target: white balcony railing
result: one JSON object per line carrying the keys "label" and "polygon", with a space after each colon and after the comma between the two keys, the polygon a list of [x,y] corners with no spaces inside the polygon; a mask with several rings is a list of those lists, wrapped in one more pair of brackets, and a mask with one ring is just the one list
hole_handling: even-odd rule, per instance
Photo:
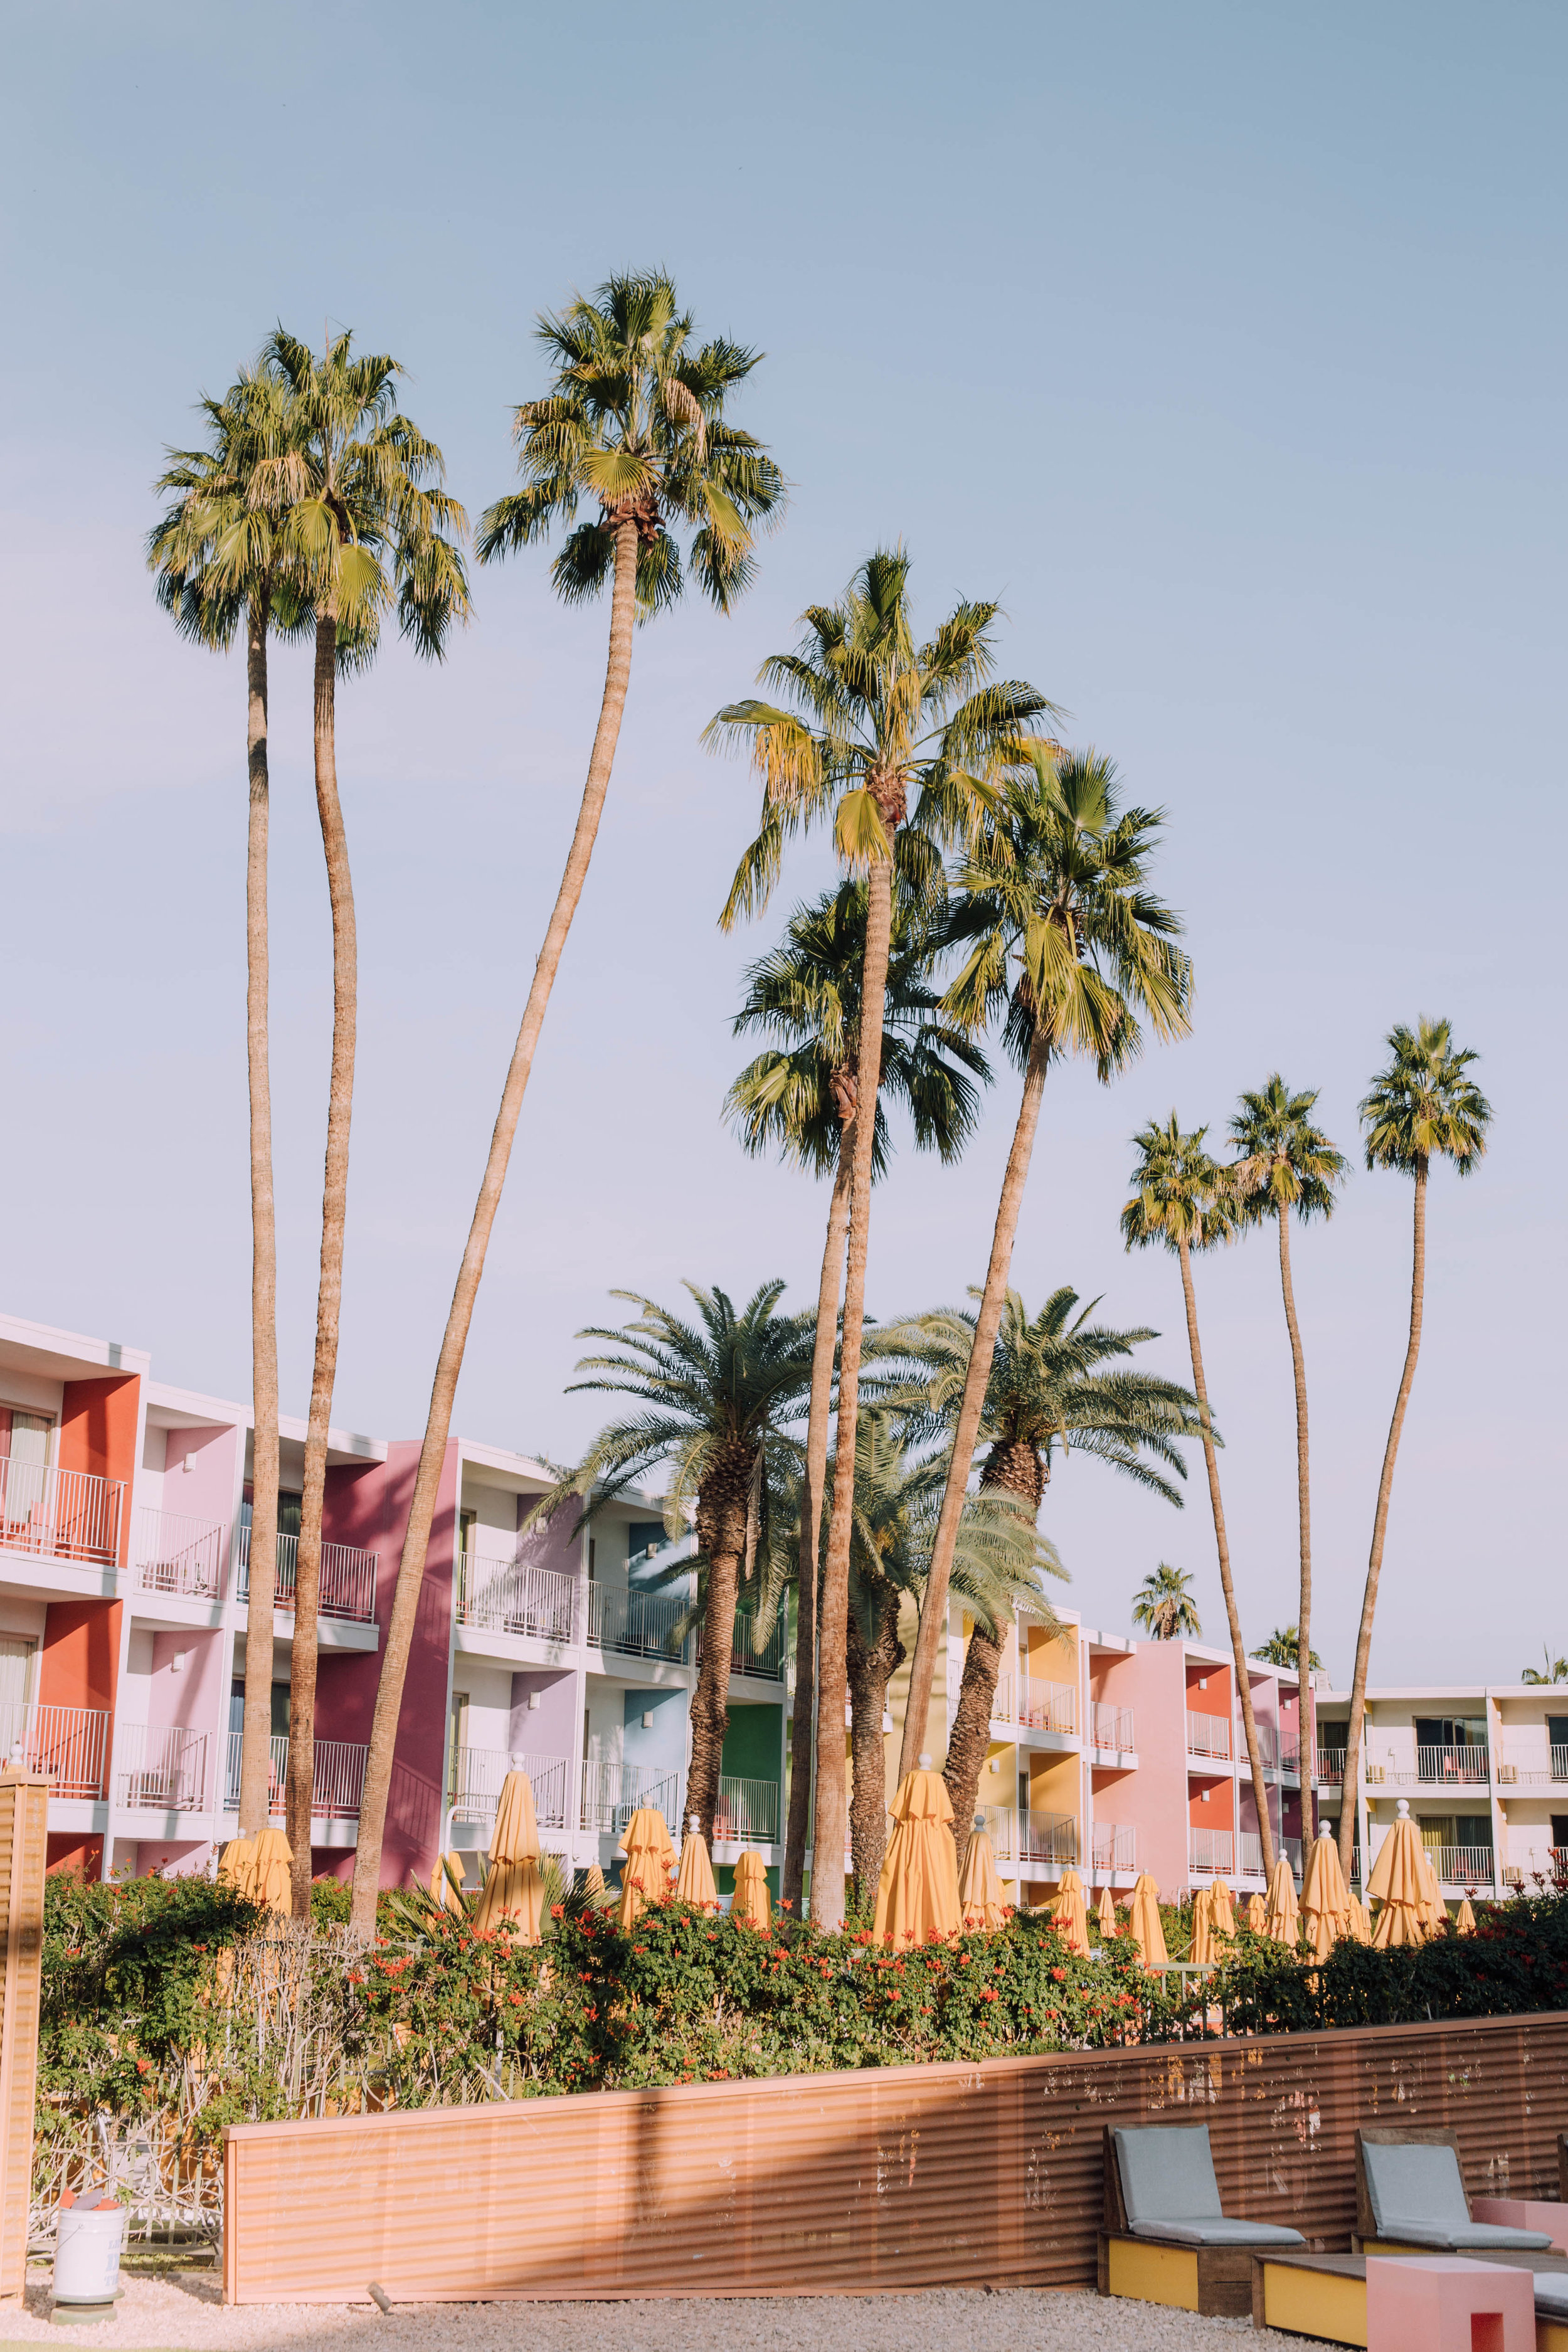
{"label": "white balcony railing", "polygon": [[780,1790],[775,1781],[721,1775],[713,1830],[714,1842],[750,1844],[773,1844],[778,1838]]}
{"label": "white balcony railing", "polygon": [[226,1545],[225,1524],[144,1507],[136,1513],[133,1554],[137,1584],[143,1590],[198,1600],[221,1598]]}
{"label": "white balcony railing", "polygon": [[1320,1782],[1330,1784],[1342,1783],[1345,1771],[1347,1751],[1344,1747],[1321,1748],[1317,1750],[1317,1778]]}
{"label": "white balcony railing", "polygon": [[1405,1785],[1444,1786],[1485,1785],[1489,1776],[1489,1750],[1485,1745],[1446,1746],[1418,1745],[1415,1749],[1415,1769],[1414,1776],[1396,1760],[1393,1779]]}
{"label": "white balcony railing", "polygon": [[1231,1725],[1228,1717],[1188,1711],[1185,1717],[1186,1753],[1205,1758],[1228,1761],[1232,1755]]}
{"label": "white balcony railing", "polygon": [[1446,1845],[1426,1850],[1436,1864],[1440,1883],[1446,1886],[1490,1888],[1494,1881],[1494,1848],[1489,1845]]}
{"label": "white balcony railing", "polygon": [[1000,1675],[992,1709],[992,1720],[1026,1729],[1072,1736],[1078,1728],[1078,1693],[1073,1685],[1011,1673]]}
{"label": "white balcony railing", "polygon": [[[1268,1769],[1294,1772],[1300,1769],[1300,1743],[1297,1734],[1269,1724],[1258,1722],[1255,1724],[1261,1762]],[[1237,1754],[1245,1751],[1245,1736],[1238,1736]]]}
{"label": "white balcony railing", "polygon": [[206,1809],[208,1735],[184,1728],[121,1723],[118,1726],[115,1742],[115,1798],[119,1805],[127,1809],[200,1812]]}
{"label": "white balcony railing", "polygon": [[539,1567],[519,1559],[491,1559],[466,1550],[458,1560],[457,1607],[458,1622],[488,1631],[506,1633],[559,1643],[570,1643],[575,1638],[577,1579],[570,1574]]}
{"label": "white balcony railing", "polygon": [[524,1750],[514,1753],[458,1745],[452,1750],[449,1770],[449,1802],[453,1819],[485,1824],[493,1824],[505,1776],[515,1766],[527,1773],[532,1790],[539,1826],[564,1830],[568,1822],[569,1772],[567,1759]]}
{"label": "white balcony railing", "polygon": [[1500,1785],[1541,1785],[1568,1783],[1568,1747],[1556,1745],[1529,1748],[1510,1745],[1505,1760],[1500,1761],[1498,1768],[1498,1779]]}
{"label": "white balcony railing", "polygon": [[1098,1873],[1132,1872],[1136,1870],[1136,1831],[1134,1825],[1098,1822],[1090,1823],[1090,1869]]}
{"label": "white balcony railing", "polygon": [[678,1630],[690,1605],[681,1599],[643,1593],[591,1581],[587,1588],[587,1644],[602,1650],[679,1662],[684,1659],[686,1645]]}
{"label": "white balcony railing", "polygon": [[[367,1751],[365,1744],[318,1739],[313,1744],[312,1814],[323,1818],[356,1818],[360,1811]],[[269,1742],[269,1813],[280,1817],[285,1811],[289,1741],[287,1737],[274,1737]],[[226,1806],[231,1812],[238,1808],[241,1773],[242,1734],[233,1731],[227,1740]]]}
{"label": "white balcony railing", "polygon": [[[321,1543],[319,1615],[366,1623],[375,1623],[375,1580],[378,1555],[334,1542]],[[295,1603],[298,1536],[281,1533],[277,1538],[277,1577],[274,1606],[282,1612],[292,1612]],[[239,1548],[238,1598],[247,1601],[249,1592],[248,1553],[249,1526],[241,1528]]]}
{"label": "white balcony railing", "polygon": [[585,1831],[614,1834],[624,1829],[634,1811],[645,1806],[660,1811],[672,1831],[680,1816],[681,1775],[675,1769],[628,1763],[585,1759],[582,1765],[583,1781],[580,1806],[581,1827]]}
{"label": "white balcony railing", "polygon": [[1100,1750],[1124,1752],[1135,1750],[1136,1745],[1133,1710],[1094,1701],[1089,1707],[1089,1736],[1092,1746]]}
{"label": "white balcony railing", "polygon": [[1522,1888],[1539,1878],[1548,1888],[1568,1882],[1568,1846],[1551,1844],[1531,1844],[1510,1840],[1510,1858],[1502,1871],[1503,1884],[1513,1888]]}
{"label": "white balcony railing", "polygon": [[0,1549],[47,1556],[75,1563],[112,1567],[118,1563],[124,1482],[6,1457],[0,1459]]}
{"label": "white balcony railing", "polygon": [[1189,1828],[1188,1840],[1190,1874],[1230,1877],[1235,1874],[1236,1852],[1235,1839],[1232,1832]]}
{"label": "white balcony railing", "polygon": [[1079,1856],[1076,1817],[1070,1814],[1021,1809],[1018,1817],[1019,1860],[1023,1863],[1062,1866],[1076,1864]]}
{"label": "white balcony railing", "polygon": [[0,1704],[0,1757],[14,1759],[29,1772],[48,1778],[53,1784],[51,1793],[58,1798],[97,1801],[104,1797],[110,1717],[107,1710],[7,1703]]}
{"label": "white balcony railing", "polygon": [[[776,1616],[760,1653],[754,1648],[754,1612],[748,1609],[737,1611],[734,1622],[731,1674],[774,1681],[784,1681],[785,1672],[786,1628],[782,1612]],[[701,1643],[699,1637],[698,1654],[700,1659]]]}

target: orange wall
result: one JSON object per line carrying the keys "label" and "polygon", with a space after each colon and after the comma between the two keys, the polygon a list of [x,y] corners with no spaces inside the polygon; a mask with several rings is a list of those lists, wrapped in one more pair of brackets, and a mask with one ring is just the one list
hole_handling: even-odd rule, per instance
{"label": "orange wall", "polygon": [[1203,1802],[1198,1787],[1189,1787],[1189,1825],[1197,1828],[1206,1828],[1216,1831],[1228,1831],[1234,1828],[1234,1783],[1227,1780],[1209,1783],[1210,1798],[1207,1803]]}
{"label": "orange wall", "polygon": [[113,1710],[116,1685],[122,1603],[119,1601],[77,1600],[50,1601],[47,1610],[44,1643],[40,1655],[38,1699],[41,1705]]}
{"label": "orange wall", "polygon": [[[1231,1672],[1223,1666],[1201,1664],[1189,1661],[1186,1666],[1185,1706],[1193,1714],[1230,1717],[1232,1713]],[[1200,1680],[1207,1680],[1207,1689],[1199,1688]]]}
{"label": "orange wall", "polygon": [[125,1482],[120,1532],[120,1565],[127,1563],[131,1496],[135,1469],[136,1434],[139,1413],[139,1378],[133,1374],[122,1374],[64,1383],[59,1429],[58,1467]]}

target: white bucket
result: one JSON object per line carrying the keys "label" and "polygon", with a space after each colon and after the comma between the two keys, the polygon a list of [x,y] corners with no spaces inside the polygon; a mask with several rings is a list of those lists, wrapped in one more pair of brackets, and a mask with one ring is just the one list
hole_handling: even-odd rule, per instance
{"label": "white bucket", "polygon": [[53,2284],[55,2300],[58,2303],[93,2305],[111,2303],[117,2292],[125,2220],[124,2210],[118,2203],[89,2208],[78,2205],[59,2211]]}

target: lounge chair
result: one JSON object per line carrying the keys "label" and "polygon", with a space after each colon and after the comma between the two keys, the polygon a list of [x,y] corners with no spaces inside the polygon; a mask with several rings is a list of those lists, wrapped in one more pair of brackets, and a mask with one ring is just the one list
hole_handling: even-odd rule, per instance
{"label": "lounge chair", "polygon": [[1226,2217],[1222,2209],[1206,2125],[1105,2129],[1105,2218],[1100,2240],[1099,2291],[1175,2305],[1210,2315],[1249,2316],[1252,2310],[1252,2254],[1265,2250],[1305,2247],[1300,2232],[1282,2225]]}
{"label": "lounge chair", "polygon": [[1449,2253],[1549,2252],[1553,2242],[1546,2233],[1474,2221],[1464,2183],[1457,2137],[1450,2129],[1403,2127],[1358,2129],[1355,2145],[1357,2219],[1354,2252],[1428,2251]]}

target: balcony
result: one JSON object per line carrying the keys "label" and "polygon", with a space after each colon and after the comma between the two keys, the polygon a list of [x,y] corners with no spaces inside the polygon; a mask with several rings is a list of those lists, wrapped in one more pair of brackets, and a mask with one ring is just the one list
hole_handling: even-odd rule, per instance
{"label": "balcony", "polygon": [[22,1459],[0,1458],[0,1548],[84,1565],[113,1568],[117,1564],[125,1485],[91,1475],[56,1469]]}
{"label": "balcony", "polygon": [[1090,1824],[1089,1845],[1089,1865],[1092,1872],[1100,1874],[1132,1873],[1136,1871],[1136,1831],[1133,1825],[1095,1822]]}
{"label": "balcony", "polygon": [[1568,1784],[1568,1747],[1554,1745],[1548,1748],[1516,1748],[1510,1744],[1507,1760],[1500,1762],[1497,1776],[1500,1786]]}
{"label": "balcony", "polygon": [[[375,1580],[378,1555],[337,1543],[321,1543],[319,1615],[366,1624],[375,1623]],[[277,1539],[277,1576],[274,1608],[288,1614],[295,1609],[298,1536],[280,1533]],[[247,1526],[241,1528],[237,1591],[239,1600],[249,1600],[248,1552],[250,1529]]]}
{"label": "balcony", "polygon": [[984,1808],[984,1829],[991,1839],[994,1856],[999,1863],[1058,1868],[1078,1863],[1079,1846],[1076,1817],[1070,1814],[992,1806]]}
{"label": "balcony", "polygon": [[587,1588],[587,1645],[605,1651],[681,1664],[686,1657],[686,1643],[679,1629],[691,1608],[686,1600],[643,1593],[591,1581]]}
{"label": "balcony", "polygon": [[1185,1717],[1185,1741],[1187,1755],[1228,1762],[1232,1755],[1231,1727],[1229,1717],[1198,1713],[1188,1710]]}
{"label": "balcony", "polygon": [[1027,1730],[1071,1736],[1078,1730],[1077,1689],[1071,1685],[1044,1680],[1026,1675],[1005,1674],[999,1678],[992,1710],[992,1720]]}
{"label": "balcony", "polygon": [[1134,1715],[1132,1709],[1117,1707],[1093,1701],[1089,1707],[1089,1735],[1091,1747],[1101,1751],[1129,1752],[1136,1749]]}
{"label": "balcony", "polygon": [[520,1769],[528,1774],[533,1795],[537,1822],[542,1827],[565,1830],[568,1815],[568,1759],[530,1751],[506,1752],[458,1745],[452,1749],[449,1767],[448,1801],[453,1820],[492,1824],[496,1816],[503,1780],[511,1769]]}
{"label": "balcony", "polygon": [[1236,1839],[1231,1831],[1215,1831],[1189,1828],[1189,1874],[1194,1875],[1230,1877],[1236,1873]]}
{"label": "balcony", "polygon": [[8,1703],[0,1706],[0,1744],[6,1758],[18,1763],[28,1772],[50,1779],[52,1797],[99,1801],[104,1797],[110,1718],[108,1711]]}
{"label": "balcony", "polygon": [[[777,1615],[760,1653],[753,1648],[754,1612],[738,1609],[734,1622],[731,1666],[731,1675],[783,1682],[785,1675],[786,1630],[783,1615]],[[700,1662],[702,1643],[700,1630],[696,1644],[696,1659]]]}
{"label": "balcony", "polygon": [[115,1800],[120,1808],[172,1812],[202,1812],[207,1809],[207,1734],[186,1729],[121,1723],[115,1739]]}
{"label": "balcony", "polygon": [[577,1580],[573,1575],[534,1566],[517,1559],[494,1560],[466,1550],[459,1558],[458,1572],[457,1621],[477,1628],[565,1644],[575,1639]]}
{"label": "balcony", "polygon": [[225,1524],[144,1507],[137,1512],[132,1552],[136,1582],[142,1590],[188,1599],[216,1601],[222,1597],[226,1536]]}
{"label": "balcony", "polygon": [[582,1830],[614,1835],[624,1830],[633,1812],[645,1806],[659,1811],[673,1830],[680,1816],[681,1775],[676,1769],[619,1762],[584,1759],[579,1814]]}
{"label": "balcony", "polygon": [[1267,1769],[1298,1773],[1300,1765],[1300,1744],[1298,1736],[1266,1723],[1255,1723],[1260,1759]]}
{"label": "balcony", "polygon": [[1396,1757],[1387,1776],[1397,1785],[1432,1787],[1485,1786],[1489,1778],[1489,1749],[1484,1746],[1419,1746],[1415,1748],[1414,1774]]}
{"label": "balcony", "polygon": [[1446,1845],[1426,1850],[1436,1869],[1441,1885],[1469,1889],[1492,1886],[1494,1880],[1494,1849],[1489,1845]]}
{"label": "balcony", "polygon": [[1344,1747],[1333,1748],[1321,1748],[1317,1750],[1316,1775],[1318,1782],[1331,1785],[1342,1784],[1345,1771],[1347,1751]]}
{"label": "balcony", "polygon": [[761,1845],[776,1843],[779,1833],[780,1791],[775,1781],[721,1775],[713,1827],[713,1843]]}
{"label": "balcony", "polygon": [[1513,1858],[1502,1869],[1503,1883],[1511,1889],[1521,1889],[1539,1878],[1549,1889],[1568,1883],[1568,1846],[1512,1844]]}
{"label": "balcony", "polygon": [[[368,1748],[363,1744],[318,1739],[313,1742],[312,1816],[323,1818],[358,1818]],[[270,1740],[269,1783],[269,1813],[278,1818],[285,1812],[289,1742],[287,1737],[275,1737]],[[242,1734],[234,1731],[227,1738],[226,1810],[232,1812],[238,1809],[241,1774]]]}

